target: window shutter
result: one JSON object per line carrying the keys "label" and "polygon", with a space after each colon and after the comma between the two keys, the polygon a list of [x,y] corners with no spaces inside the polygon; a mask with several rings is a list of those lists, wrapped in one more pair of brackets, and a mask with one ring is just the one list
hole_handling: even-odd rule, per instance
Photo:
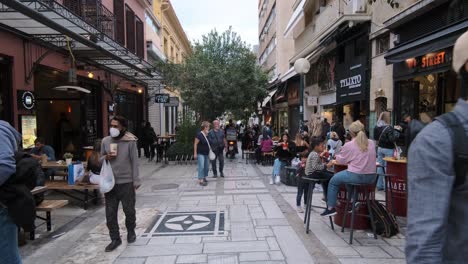
{"label": "window shutter", "polygon": [[135,44],[135,16],[133,11],[127,6],[126,7],[126,46],[131,52],[135,53],[136,49]]}
{"label": "window shutter", "polygon": [[124,25],[125,25],[124,21],[125,17],[124,6],[124,0],[114,0],[114,14],[116,23],[115,24],[115,40],[119,43],[123,45],[125,45],[125,30]]}
{"label": "window shutter", "polygon": [[136,53],[138,57],[144,58],[144,28],[143,23],[137,16],[136,19]]}

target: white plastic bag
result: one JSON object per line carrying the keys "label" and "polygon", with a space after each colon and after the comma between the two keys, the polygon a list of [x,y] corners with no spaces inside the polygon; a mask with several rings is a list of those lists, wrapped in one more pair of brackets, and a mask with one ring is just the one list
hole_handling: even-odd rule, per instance
{"label": "white plastic bag", "polygon": [[109,161],[105,160],[102,165],[102,167],[100,173],[100,190],[102,193],[106,193],[112,190],[115,184],[115,181],[113,172],[110,164]]}

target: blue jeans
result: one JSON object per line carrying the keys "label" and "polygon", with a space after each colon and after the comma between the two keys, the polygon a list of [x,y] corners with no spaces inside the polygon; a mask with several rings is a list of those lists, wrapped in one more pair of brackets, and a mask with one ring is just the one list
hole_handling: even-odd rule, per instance
{"label": "blue jeans", "polygon": [[198,179],[202,179],[208,176],[209,166],[209,159],[208,155],[197,154],[198,170]]}
{"label": "blue jeans", "polygon": [[375,174],[358,174],[345,170],[335,174],[331,179],[328,186],[327,203],[328,207],[335,208],[337,201],[337,197],[341,184],[354,183],[369,184],[375,181]]}
{"label": "blue jeans", "polygon": [[[384,158],[387,157],[392,157],[393,155],[394,150],[392,149],[390,149],[378,147],[377,154],[377,161],[381,166],[385,167],[385,172],[386,170],[386,161],[382,159]],[[377,188],[380,189],[384,189],[385,187],[384,180],[384,176],[379,176],[377,183]],[[383,168],[382,167],[378,167],[377,169],[377,173],[380,174],[384,174]]]}
{"label": "blue jeans", "polygon": [[16,225],[10,217],[6,208],[0,208],[0,238],[1,236],[0,243],[0,264],[22,264],[18,248],[18,229]]}
{"label": "blue jeans", "polygon": [[286,166],[286,163],[279,160],[280,159],[275,159],[274,161],[272,177],[273,181],[274,181],[276,176],[279,176],[282,169],[283,168]]}

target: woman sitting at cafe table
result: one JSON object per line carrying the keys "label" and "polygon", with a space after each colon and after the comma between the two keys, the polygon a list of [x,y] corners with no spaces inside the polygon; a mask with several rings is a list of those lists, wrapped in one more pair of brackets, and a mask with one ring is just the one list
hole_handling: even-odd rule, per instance
{"label": "woman sitting at cafe table", "polygon": [[363,184],[369,184],[374,182],[376,178],[376,156],[375,145],[373,141],[368,139],[365,133],[364,126],[360,121],[354,121],[349,128],[349,132],[352,138],[350,142],[346,144],[342,147],[340,153],[336,157],[334,164],[340,164],[347,165],[348,169],[335,174],[330,181],[328,186],[327,201],[327,209],[320,215],[325,216],[331,216],[336,214],[337,195],[339,191],[340,185],[352,183]]}

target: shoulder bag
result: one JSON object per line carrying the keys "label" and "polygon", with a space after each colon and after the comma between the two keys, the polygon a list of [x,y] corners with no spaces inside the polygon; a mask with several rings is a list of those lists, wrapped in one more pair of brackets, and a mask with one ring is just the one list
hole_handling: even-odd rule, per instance
{"label": "shoulder bag", "polygon": [[205,136],[203,132],[200,132],[204,137],[207,142],[207,143],[209,147],[209,158],[210,160],[214,160],[216,159],[216,155],[215,154],[212,150],[209,142],[206,136]]}

